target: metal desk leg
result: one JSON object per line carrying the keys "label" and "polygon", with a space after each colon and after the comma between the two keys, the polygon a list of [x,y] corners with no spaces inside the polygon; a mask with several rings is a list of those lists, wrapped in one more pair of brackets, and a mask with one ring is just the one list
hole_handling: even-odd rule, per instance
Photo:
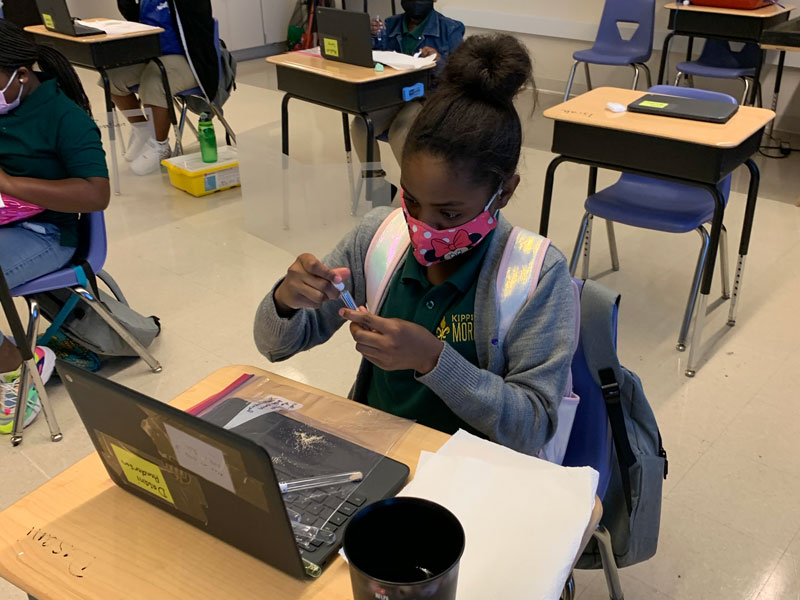
{"label": "metal desk leg", "polygon": [[[786,51],[779,51],[779,60],[777,69],[771,108],[773,112],[777,112],[777,107],[785,61]],[[776,119],[777,117],[770,122],[767,136],[772,139]]]}
{"label": "metal desk leg", "polygon": [[670,32],[665,37],[663,45],[657,81],[659,85],[663,84],[665,75],[669,75],[666,73],[668,56],[672,38],[675,36],[674,32]]}
{"label": "metal desk leg", "polygon": [[352,149],[349,122],[349,114],[344,112],[342,114],[343,131],[346,154],[347,169],[348,175],[349,187],[351,195],[351,215],[355,216],[357,212],[360,193],[360,184],[356,190],[355,180],[352,167]]}
{"label": "metal desk leg", "polygon": [[113,180],[113,189],[115,195],[120,195],[120,189],[119,174],[116,147],[116,133],[113,113],[114,109],[114,105],[111,98],[110,83],[107,73],[104,69],[98,69],[102,79],[106,103],[106,107],[109,133],[109,140],[111,148],[111,157]]}
{"label": "metal desk leg", "polygon": [[758,93],[760,86],[760,79],[765,52],[759,48],[758,59],[753,80],[753,84],[748,101],[748,105],[755,106]]}
{"label": "metal desk leg", "polygon": [[712,223],[709,246],[704,268],[699,300],[696,310],[694,330],[692,334],[688,364],[684,374],[688,377],[694,377],[701,352],[700,348],[707,307],[708,297],[710,293],[718,247],[720,238],[724,213],[724,199],[718,188],[714,185],[702,186],[709,191],[715,199],[715,208]]}
{"label": "metal desk leg", "polygon": [[161,73],[162,83],[164,89],[167,106],[171,124],[172,124],[176,139],[176,143],[174,155],[183,155],[182,141],[177,134],[177,120],[172,99],[172,95],[165,67],[159,58],[153,58],[152,60],[158,67]]}
{"label": "metal desk leg", "polygon": [[560,164],[566,160],[565,156],[556,156],[550,163],[547,169],[543,197],[540,221],[539,234],[545,238],[548,232],[550,211],[552,199],[553,187],[555,171]]}
{"label": "metal desk leg", "polygon": [[371,203],[374,202],[374,196],[375,190],[373,173],[379,169],[375,169],[374,160],[374,147],[375,143],[374,124],[369,114],[365,113],[358,114],[363,120],[367,129],[366,140],[367,147],[366,150],[366,159],[368,175],[366,179],[366,200]]}
{"label": "metal desk leg", "polygon": [[289,191],[288,173],[289,169],[289,127],[288,104],[293,96],[287,93],[283,96],[281,107],[281,117],[282,163],[282,179],[283,197],[282,201],[283,207],[283,226],[284,230],[289,230],[290,226],[288,201]]}
{"label": "metal desk leg", "polygon": [[750,171],[750,181],[739,250],[739,254],[734,282],[731,302],[727,324],[730,326],[735,326],[738,299],[741,292],[744,266],[749,247],[750,238],[757,199],[758,190],[760,182],[760,173],[755,163],[750,158],[744,163]]}

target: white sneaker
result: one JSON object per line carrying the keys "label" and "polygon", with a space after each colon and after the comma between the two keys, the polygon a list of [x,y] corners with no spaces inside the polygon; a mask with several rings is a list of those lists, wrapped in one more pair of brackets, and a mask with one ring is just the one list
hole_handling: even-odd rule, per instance
{"label": "white sneaker", "polygon": [[126,161],[131,162],[141,154],[147,141],[153,137],[151,126],[148,122],[136,123],[131,124],[131,132],[124,158]]}
{"label": "white sneaker", "polygon": [[171,156],[171,150],[169,141],[159,142],[152,138],[147,140],[141,153],[131,164],[131,170],[137,175],[145,175],[153,173],[158,170],[162,160]]}

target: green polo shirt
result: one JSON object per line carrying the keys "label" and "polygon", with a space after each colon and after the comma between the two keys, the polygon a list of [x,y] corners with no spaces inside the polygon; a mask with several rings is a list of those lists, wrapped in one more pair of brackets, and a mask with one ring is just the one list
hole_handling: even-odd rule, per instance
{"label": "green polo shirt", "polygon": [[[58,180],[72,178],[109,177],[99,129],[90,116],[64,94],[53,79],[45,81],[15,109],[6,115],[0,115],[0,168],[10,175],[48,180]],[[55,224],[60,230],[62,246],[77,247],[77,214],[47,210],[28,220]]]}
{"label": "green polo shirt", "polygon": [[[479,365],[474,337],[474,307],[478,277],[493,231],[480,244],[467,253],[468,258],[446,282],[434,286],[428,281],[425,269],[412,257],[413,247],[409,249],[404,265],[394,277],[380,312],[381,317],[402,319],[423,326],[451,346],[473,365]],[[373,365],[368,395],[368,405],[390,413],[414,420],[424,425],[452,434],[460,428],[482,435],[462,420],[430,389],[415,379],[413,370],[387,371]]]}
{"label": "green polo shirt", "polygon": [[402,22],[402,43],[401,41],[402,52],[407,55],[412,55],[416,53],[418,44],[422,40],[425,27],[430,17],[430,12],[421,23],[412,30],[408,30],[408,23],[407,18],[404,18]]}

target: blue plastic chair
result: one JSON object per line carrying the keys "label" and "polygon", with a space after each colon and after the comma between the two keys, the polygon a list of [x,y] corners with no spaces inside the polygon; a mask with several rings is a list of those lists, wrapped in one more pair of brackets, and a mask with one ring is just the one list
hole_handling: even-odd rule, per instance
{"label": "blue plastic chair", "polygon": [[[584,353],[582,340],[579,336],[578,346],[572,360],[571,371],[574,391],[580,398],[562,465],[572,467],[590,466],[600,473],[596,495],[603,501],[608,487],[614,463],[613,443],[606,405],[600,388],[594,380],[588,366]],[[604,571],[611,599],[622,599],[623,595],[613,552],[610,535],[605,527],[600,526],[593,534],[601,554]],[[574,582],[571,577],[562,596],[563,600],[569,600],[574,597]],[[613,320],[615,348],[617,327],[617,310],[615,309]],[[582,292],[584,281],[580,279],[573,279],[578,288]]]}
{"label": "blue plastic chair", "polygon": [[[38,304],[31,296],[35,294],[62,289],[68,289],[91,308],[124,340],[129,344],[154,372],[159,372],[163,369],[159,363],[140,342],[125,329],[92,292],[81,285],[73,267],[81,264],[85,261],[99,278],[104,281],[121,302],[125,300],[116,283],[103,269],[107,254],[107,240],[103,211],[81,214],[79,221],[79,245],[73,258],[69,264],[53,272],[11,289],[10,292],[13,297],[25,297],[29,308],[29,319],[26,343],[31,347],[35,347],[38,335],[38,323],[40,315]],[[52,410],[48,410],[48,422],[51,426],[51,436],[54,442],[61,439],[60,431],[56,436],[53,432],[58,427]],[[12,444],[17,445],[22,442],[22,427],[15,422]],[[50,407],[43,386],[36,385],[43,407]],[[27,384],[20,387],[17,406],[23,406],[21,399],[27,396]],[[27,380],[23,373],[23,381]]]}
{"label": "blue plastic chair", "polygon": [[[592,89],[589,64],[616,66],[632,66],[635,71],[632,88],[636,89],[639,77],[640,68],[644,70],[649,88],[651,84],[651,77],[649,69],[645,63],[650,59],[652,53],[655,12],[655,0],[606,0],[595,42],[590,49],[578,51],[573,54],[575,62],[572,67],[564,97],[564,101],[568,100],[578,64],[584,62],[587,88]],[[618,25],[637,25],[637,29],[629,40],[623,39],[618,26]]]}
{"label": "blue plastic chair", "polygon": [[[217,106],[212,102],[207,101],[200,86],[174,93],[173,97],[180,111],[180,117],[176,134],[176,155],[181,155],[183,151],[182,139],[185,126],[187,122],[187,113],[189,109],[188,99],[194,99],[213,112],[225,129],[227,143],[236,143],[236,137],[235,133],[225,118],[221,106]],[[214,19],[214,45],[218,59],[218,68],[220,81],[222,77],[222,64],[221,47],[219,35],[219,23],[217,19]],[[197,131],[190,122],[190,126],[197,136]]]}
{"label": "blue plastic chair", "polygon": [[[613,270],[620,270],[613,225],[613,221],[632,226],[673,233],[685,233],[695,230],[701,237],[702,243],[676,347],[680,351],[685,351],[689,328],[697,301],[702,273],[709,247],[710,237],[704,225],[712,220],[715,201],[711,194],[700,188],[678,183],[624,173],[616,183],[589,197],[585,204],[586,211],[582,221],[570,262],[570,270],[573,276],[583,247],[583,277],[588,279],[592,219],[596,216],[606,220]],[[697,89],[660,85],[647,90],[654,93],[737,104],[736,100],[727,94]],[[730,299],[727,234],[724,224],[720,240],[720,262],[723,298]],[[717,185],[726,203],[730,192],[731,180],[730,175]]]}
{"label": "blue plastic chair", "polygon": [[[674,85],[678,86],[683,75],[688,76],[690,85],[694,86],[693,76],[723,79],[741,79],[744,85],[744,92],[740,103],[746,104],[751,84],[758,84],[755,80],[756,67],[761,57],[760,49],[758,43],[746,43],[740,51],[733,51],[728,40],[707,39],[700,56],[697,60],[680,62],[677,66],[677,75]],[[760,100],[760,84],[757,92]]]}

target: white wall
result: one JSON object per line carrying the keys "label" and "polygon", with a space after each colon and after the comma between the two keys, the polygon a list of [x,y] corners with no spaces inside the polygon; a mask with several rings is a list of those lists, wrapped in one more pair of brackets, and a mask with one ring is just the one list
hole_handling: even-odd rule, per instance
{"label": "white wall", "polygon": [[[588,48],[595,37],[603,5],[602,0],[564,0],[553,2],[542,0],[493,0],[490,5],[483,0],[439,0],[436,8],[445,14],[462,21],[468,26],[468,34],[497,30],[516,34],[529,48],[535,60],[535,73],[539,89],[563,92],[572,62],[572,54],[575,50]],[[800,133],[800,63],[800,53],[788,53],[778,108],[778,128]],[[629,87],[632,80],[632,68],[592,67],[593,84]],[[667,32],[667,11],[661,7],[665,2],[658,0],[653,57],[649,63],[654,79],[657,75],[663,40]],[[777,62],[777,53],[768,53],[768,65],[762,78],[765,105],[770,107],[774,82],[775,67],[769,65]],[[739,82],[706,80],[696,82],[709,88],[727,92],[738,97],[742,91]],[[670,65],[685,58],[685,39],[678,38],[673,41]],[[583,75],[579,70],[573,91],[584,90]],[[699,41],[695,45],[696,53],[702,45]]]}

